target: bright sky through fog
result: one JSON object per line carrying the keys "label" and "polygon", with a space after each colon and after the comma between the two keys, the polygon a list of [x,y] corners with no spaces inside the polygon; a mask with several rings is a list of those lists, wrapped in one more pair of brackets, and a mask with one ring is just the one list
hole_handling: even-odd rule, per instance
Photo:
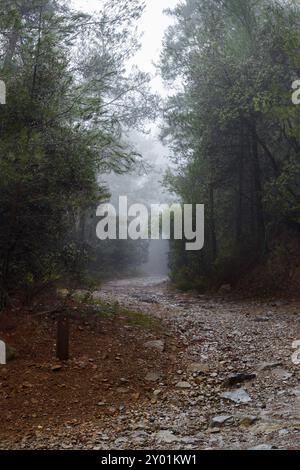
{"label": "bright sky through fog", "polygon": [[[154,76],[156,72],[152,62],[158,62],[160,51],[162,46],[162,42],[165,30],[171,24],[171,20],[168,16],[164,15],[163,10],[174,7],[180,0],[146,0],[146,9],[143,16],[139,22],[139,30],[144,33],[142,40],[142,48],[136,56],[134,62],[140,69],[146,72],[150,72]],[[72,0],[73,5],[74,5],[82,10],[90,13],[101,8],[102,0]],[[159,77],[155,77],[152,82],[152,86],[154,90],[160,93],[163,93],[163,86]]]}

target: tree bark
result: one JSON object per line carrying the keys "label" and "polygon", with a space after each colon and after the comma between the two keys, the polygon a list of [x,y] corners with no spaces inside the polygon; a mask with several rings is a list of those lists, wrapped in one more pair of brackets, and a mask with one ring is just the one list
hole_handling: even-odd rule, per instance
{"label": "tree bark", "polygon": [[213,260],[215,260],[217,256],[217,243],[216,234],[215,219],[215,215],[214,194],[214,184],[210,182],[209,191],[209,196],[210,216],[210,234],[212,250],[212,256]]}
{"label": "tree bark", "polygon": [[259,154],[257,136],[255,123],[252,128],[252,148],[251,146],[252,154],[252,163],[253,171],[254,191],[255,200],[256,218],[257,225],[256,238],[256,245],[259,253],[265,250],[265,223],[263,207],[262,198],[262,186],[260,173]]}
{"label": "tree bark", "polygon": [[238,205],[237,209],[236,232],[236,241],[238,249],[240,250],[242,242],[243,226],[243,202],[244,180],[244,161],[245,157],[244,136],[244,130],[243,123],[241,123],[240,136],[240,152],[238,158]]}

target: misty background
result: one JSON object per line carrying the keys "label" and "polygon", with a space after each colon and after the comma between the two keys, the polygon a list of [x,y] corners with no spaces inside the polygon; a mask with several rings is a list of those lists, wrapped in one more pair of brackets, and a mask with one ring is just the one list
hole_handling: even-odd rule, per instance
{"label": "misty background", "polygon": [[[158,118],[156,122],[149,122],[144,131],[129,131],[125,137],[125,139],[129,146],[133,146],[136,151],[141,157],[140,163],[133,173],[123,175],[111,174],[101,177],[101,183],[107,186],[111,195],[110,202],[118,209],[118,196],[128,196],[128,204],[142,203],[148,207],[152,204],[169,204],[174,201],[174,195],[170,194],[163,185],[163,177],[171,163],[169,158],[172,151],[167,146],[162,144],[160,137],[160,123]],[[144,12],[139,22],[138,30],[141,46],[136,55],[129,61],[128,68],[137,67],[142,71],[151,75],[150,85],[152,92],[162,97],[168,96],[168,91],[164,86],[160,74],[155,67],[159,61],[163,43],[163,38],[167,28],[172,23],[172,19],[167,15],[165,10],[175,7],[177,0],[147,0]],[[165,240],[149,240],[147,251],[148,255],[147,261],[142,263],[140,271],[142,275],[153,275],[168,276],[168,262],[169,242]],[[73,0],[73,5],[85,12],[91,13],[101,8],[102,0]]]}

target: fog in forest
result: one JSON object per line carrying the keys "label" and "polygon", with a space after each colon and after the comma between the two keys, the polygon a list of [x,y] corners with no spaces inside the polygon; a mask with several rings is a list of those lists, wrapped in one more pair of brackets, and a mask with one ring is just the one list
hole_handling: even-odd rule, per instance
{"label": "fog in forest", "polygon": [[[149,208],[151,204],[169,204],[175,200],[174,196],[169,193],[163,184],[163,179],[167,169],[171,165],[169,148],[161,143],[160,134],[160,118],[146,123],[142,130],[129,130],[123,137],[126,143],[140,156],[133,172],[120,175],[113,173],[100,177],[102,183],[107,186],[108,190],[111,195],[110,202],[117,210],[119,196],[128,196],[128,204],[143,203]],[[166,96],[168,92],[157,68],[162,50],[163,38],[168,26],[173,23],[173,19],[166,13],[166,9],[175,7],[177,0],[165,0],[161,2],[154,0],[148,0],[145,4],[145,9],[139,21],[137,31],[140,37],[140,48],[127,64],[128,69],[132,67],[137,67],[142,71],[149,74],[151,91],[159,96]],[[144,243],[146,262],[141,263],[127,260],[129,267],[136,264],[140,275],[161,275],[166,276],[168,272],[168,264],[169,242],[165,240],[149,240],[146,247]],[[104,2],[95,0],[73,0],[72,4],[83,11],[93,13]],[[133,247],[139,243],[131,242],[133,249],[129,250],[133,258],[137,252]]]}
{"label": "fog in forest", "polygon": [[[300,449],[300,11],[300,0],[0,0],[0,455],[3,463],[3,451],[38,450],[54,452],[54,460],[62,461],[55,451],[63,451],[69,463],[80,464],[74,450],[87,451],[83,459],[102,465],[122,465],[130,469],[143,465],[201,464],[209,453],[216,464],[216,450],[279,451]],[[227,453],[232,468],[234,453]],[[226,452],[220,454],[221,469]],[[6,452],[11,461],[15,452]]]}
{"label": "fog in forest", "polygon": [[[150,212],[150,208],[151,204],[169,204],[174,201],[174,196],[171,195],[163,184],[164,175],[171,162],[168,159],[169,149],[160,142],[157,129],[152,129],[149,133],[131,132],[127,137],[128,142],[142,157],[138,168],[135,172],[124,175],[110,174],[104,180],[108,187],[111,195],[110,202],[118,210],[119,196],[127,196],[129,205],[139,203],[144,204]],[[168,272],[168,264],[169,240],[147,240],[147,260],[140,265],[139,274],[153,276],[167,276]]]}

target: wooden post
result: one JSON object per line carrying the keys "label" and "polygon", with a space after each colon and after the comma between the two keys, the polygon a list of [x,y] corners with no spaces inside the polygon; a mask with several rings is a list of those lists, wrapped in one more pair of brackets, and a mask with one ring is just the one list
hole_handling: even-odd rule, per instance
{"label": "wooden post", "polygon": [[62,315],[58,317],[57,326],[57,334],[56,351],[56,355],[59,360],[64,361],[68,360],[69,358],[69,337],[70,333],[69,316],[67,315]]}

